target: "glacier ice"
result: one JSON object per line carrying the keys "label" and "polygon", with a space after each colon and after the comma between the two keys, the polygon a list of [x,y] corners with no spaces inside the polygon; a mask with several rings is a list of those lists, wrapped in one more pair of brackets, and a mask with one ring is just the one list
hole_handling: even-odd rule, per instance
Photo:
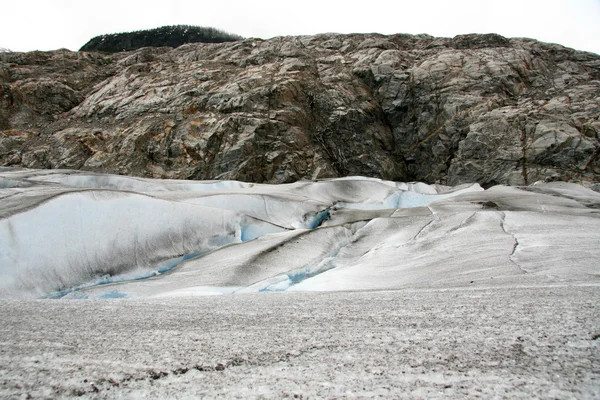
{"label": "glacier ice", "polygon": [[231,243],[249,240],[265,232],[277,232],[283,229],[235,212],[180,202],[168,201],[135,193],[97,190],[79,192],[69,192],[50,198],[34,207],[0,220],[0,291],[20,295],[42,295],[54,290],[60,291],[89,282],[113,283],[115,276],[144,277],[162,273],[168,271],[170,259],[206,251]]}
{"label": "glacier ice", "polygon": [[0,174],[0,298],[56,297],[73,298],[97,298],[189,296],[273,291],[358,290],[510,284],[529,285],[551,282],[594,282],[600,275],[598,268],[600,233],[600,195],[573,183],[539,183],[525,187],[496,186],[484,191],[478,184],[454,187],[385,181],[374,178],[352,177],[278,185],[254,184],[230,181],[183,181],[146,179],[61,170],[45,171],[3,168]]}

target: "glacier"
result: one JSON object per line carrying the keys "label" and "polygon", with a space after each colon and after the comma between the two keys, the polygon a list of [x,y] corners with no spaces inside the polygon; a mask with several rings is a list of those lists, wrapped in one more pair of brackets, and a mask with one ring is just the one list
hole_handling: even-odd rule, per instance
{"label": "glacier", "polygon": [[486,190],[475,184],[450,186],[383,181],[375,178],[351,177],[277,185],[258,184],[230,181],[183,181],[150,179],[63,170],[37,170],[1,168],[0,179],[0,298],[121,298],[197,296],[256,292],[305,291],[389,290],[402,288],[527,286],[598,281],[600,274],[600,194],[579,185],[561,182],[539,183],[524,187],[496,186]]}
{"label": "glacier", "polygon": [[574,183],[542,182],[520,187],[495,186],[485,190],[475,183],[451,187],[436,184],[392,182],[374,178],[352,177],[271,185],[229,181],[182,181],[149,179],[64,170],[32,170],[0,167],[0,344],[0,397],[60,398],[375,398],[535,398],[541,395],[559,398],[598,398],[600,321],[597,317],[600,294],[600,194]]}

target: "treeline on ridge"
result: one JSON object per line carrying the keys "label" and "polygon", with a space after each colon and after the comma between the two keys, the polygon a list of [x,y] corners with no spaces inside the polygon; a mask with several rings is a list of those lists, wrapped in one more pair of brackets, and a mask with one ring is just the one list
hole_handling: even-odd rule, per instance
{"label": "treeline on ridge", "polygon": [[94,37],[81,47],[80,51],[99,51],[111,53],[135,50],[144,47],[171,47],[175,48],[187,43],[217,43],[237,41],[244,38],[238,35],[229,33],[210,27],[204,27],[185,25],[177,25],[175,26],[165,26],[153,29],[130,32],[111,34],[107,34]]}

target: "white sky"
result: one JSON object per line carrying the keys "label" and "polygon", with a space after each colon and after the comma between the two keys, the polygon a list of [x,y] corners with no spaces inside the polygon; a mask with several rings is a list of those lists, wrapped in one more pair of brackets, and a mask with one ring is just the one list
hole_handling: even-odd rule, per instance
{"label": "white sky", "polygon": [[401,33],[427,33],[432,35],[449,37],[466,33],[498,33],[507,37],[530,37],[600,54],[600,0],[430,0],[390,1],[372,0],[352,1],[302,0],[293,2],[265,0],[244,1],[234,0],[143,0],[3,0],[0,6],[0,46],[16,51],[47,50],[62,48],[77,50],[92,37],[102,34],[153,28],[165,25],[187,24],[213,27],[247,37],[269,38],[275,36],[323,33],[328,32],[351,33],[379,32],[384,34]]}

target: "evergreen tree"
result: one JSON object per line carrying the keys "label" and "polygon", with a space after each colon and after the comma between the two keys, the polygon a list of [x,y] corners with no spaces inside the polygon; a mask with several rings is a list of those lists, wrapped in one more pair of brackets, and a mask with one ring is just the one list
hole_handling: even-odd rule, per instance
{"label": "evergreen tree", "polygon": [[136,31],[132,32],[101,35],[93,38],[81,47],[80,51],[101,51],[110,53],[135,50],[144,47],[171,47],[175,48],[187,43],[217,43],[237,41],[244,39],[241,36],[229,33],[210,27],[202,27],[186,25],[178,25],[174,26],[165,26],[153,29]]}

